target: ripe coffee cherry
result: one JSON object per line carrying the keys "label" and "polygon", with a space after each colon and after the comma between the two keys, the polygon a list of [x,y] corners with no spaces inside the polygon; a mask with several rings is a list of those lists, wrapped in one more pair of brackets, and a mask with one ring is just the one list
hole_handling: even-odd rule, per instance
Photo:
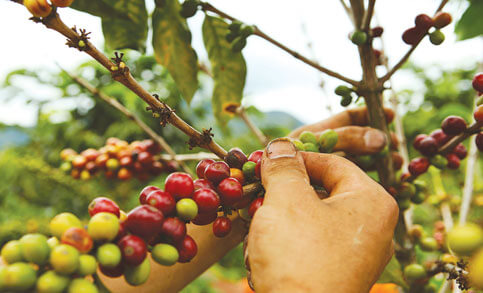
{"label": "ripe coffee cherry", "polygon": [[205,225],[212,223],[217,217],[217,212],[214,212],[210,213],[198,213],[198,214],[192,221],[193,224],[202,226]]}
{"label": "ripe coffee cherry", "polygon": [[224,237],[228,235],[231,231],[232,227],[230,218],[224,217],[218,217],[213,223],[213,232],[216,237]]}
{"label": "ripe coffee cherry", "polygon": [[407,29],[404,33],[403,32],[402,38],[405,43],[409,45],[414,45],[421,41],[424,36],[426,32],[423,30],[416,27],[415,27]]}
{"label": "ripe coffee cherry", "polygon": [[132,166],[133,162],[132,157],[130,156],[124,156],[119,159],[119,164],[123,167],[128,167]]}
{"label": "ripe coffee cherry", "polygon": [[434,155],[437,151],[438,150],[438,146],[437,142],[434,138],[430,137],[425,137],[427,138],[422,139],[419,144],[419,150],[422,154],[426,156],[430,156]]}
{"label": "ripe coffee cherry", "polygon": [[421,141],[427,137],[429,137],[425,134],[420,134],[416,136],[413,142],[413,146],[416,150],[420,150],[421,147],[420,146]]}
{"label": "ripe coffee cherry", "polygon": [[226,205],[230,206],[235,204],[242,199],[243,195],[243,190],[242,186],[236,179],[232,178],[225,178],[218,186],[218,190],[221,200],[224,205]]}
{"label": "ripe coffee cherry", "polygon": [[148,152],[142,152],[138,155],[137,159],[143,166],[147,167],[151,165],[153,161],[153,155]]}
{"label": "ripe coffee cherry", "polygon": [[193,181],[191,176],[189,174],[180,172],[171,173],[166,179],[165,184],[165,191],[169,192],[176,200],[183,198],[189,198],[192,196],[194,189]]}
{"label": "ripe coffee cherry", "polygon": [[412,176],[418,176],[424,173],[428,170],[430,163],[428,159],[424,157],[419,157],[421,158],[416,158],[412,160],[409,164],[408,169]]}
{"label": "ripe coffee cherry", "polygon": [[162,212],[164,216],[172,215],[175,211],[176,202],[171,194],[165,191],[159,190],[155,190],[150,193],[146,199],[146,204],[147,204],[156,208]]}
{"label": "ripe coffee cherry", "polygon": [[120,210],[118,205],[115,202],[108,198],[104,197],[98,197],[91,201],[91,202],[88,207],[88,212],[91,217],[100,212],[104,212],[111,213],[115,215],[119,218],[120,214]]}
{"label": "ripe coffee cherry", "polygon": [[426,272],[423,266],[419,264],[410,264],[404,268],[404,276],[407,280],[412,281],[424,278],[425,276],[426,278]]}
{"label": "ripe coffee cherry", "polygon": [[450,136],[444,133],[443,130],[439,129],[435,130],[429,135],[432,137],[437,141],[439,147],[443,146],[445,144],[450,140],[451,140],[452,136]]}
{"label": "ripe coffee cherry", "polygon": [[372,28],[370,32],[371,36],[375,38],[376,37],[380,37],[383,33],[384,30],[383,29],[381,26],[377,26],[377,27]]}
{"label": "ripe coffee cherry", "polygon": [[132,178],[132,173],[129,169],[125,168],[121,168],[118,172],[118,176],[117,174],[118,179],[123,180],[128,180]]}
{"label": "ripe coffee cherry", "polygon": [[147,205],[141,205],[130,211],[127,218],[125,222],[125,226],[131,233],[139,236],[147,240],[151,238],[155,235],[161,232],[162,223],[164,218],[162,212],[155,208],[151,206]]}
{"label": "ripe coffee cherry", "polygon": [[451,15],[449,13],[443,12],[438,12],[433,18],[433,26],[438,29],[442,28],[446,26],[451,23],[452,19]]}
{"label": "ripe coffee cherry", "polygon": [[249,216],[252,218],[259,207],[263,205],[263,202],[264,198],[256,198],[250,205],[248,211]]}
{"label": "ripe coffee cherry", "polygon": [[458,169],[460,165],[460,160],[459,158],[456,154],[452,153],[451,153],[446,156],[446,157],[448,161],[447,167],[451,169]]}
{"label": "ripe coffee cherry", "polygon": [[445,37],[444,33],[439,30],[436,30],[429,34],[430,40],[431,43],[435,45],[439,45],[444,42],[445,38]]}
{"label": "ripe coffee cherry", "polygon": [[212,213],[217,211],[220,204],[220,199],[217,193],[211,189],[206,188],[202,188],[194,192],[193,199],[196,203],[198,207],[200,213]]}
{"label": "ripe coffee cherry", "polygon": [[149,168],[149,172],[153,175],[159,175],[164,171],[164,167],[163,163],[162,163],[158,161],[154,161],[150,167]]}
{"label": "ripe coffee cherry", "polygon": [[189,221],[195,218],[198,213],[198,207],[196,203],[193,199],[189,198],[183,198],[176,203],[176,209],[177,215],[180,219],[185,221]]}
{"label": "ripe coffee cherry", "polygon": [[141,192],[139,196],[139,202],[142,204],[146,204],[146,199],[149,194],[153,191],[157,190],[161,190],[157,187],[153,186],[146,186]]}
{"label": "ripe coffee cherry", "polygon": [[245,154],[238,148],[231,148],[224,160],[230,167],[230,168],[234,168],[241,169],[244,163],[248,160]]}
{"label": "ripe coffee cherry", "polygon": [[441,127],[444,133],[448,135],[457,135],[465,131],[466,129],[466,123],[464,119],[458,116],[448,116],[442,123]]}
{"label": "ripe coffee cherry", "polygon": [[93,245],[93,241],[89,234],[84,228],[76,227],[71,227],[64,232],[61,239],[61,243],[70,245],[74,247],[80,251],[78,252],[84,253],[88,253],[92,249]]}
{"label": "ripe coffee cherry", "polygon": [[200,189],[203,188],[215,189],[214,185],[209,181],[205,179],[197,179],[193,181],[194,185],[194,189],[195,191]]}
{"label": "ripe coffee cherry", "polygon": [[26,8],[36,17],[46,17],[51,13],[52,9],[52,8],[48,3],[46,0],[25,0],[23,3]]}
{"label": "ripe coffee cherry", "polygon": [[196,173],[198,177],[198,178],[202,179],[205,178],[204,175],[205,171],[207,166],[210,165],[215,162],[214,160],[210,159],[203,159],[197,164],[196,169]]}
{"label": "ripe coffee cherry", "polygon": [[475,75],[472,81],[472,85],[475,90],[479,92],[483,92],[483,73],[477,73],[479,74]]}
{"label": "ripe coffee cherry", "polygon": [[170,218],[166,218],[162,224],[161,233],[169,239],[167,240],[173,241],[171,242],[177,243],[183,240],[186,235],[186,224],[178,218],[177,217],[174,217]]}
{"label": "ripe coffee cherry", "polygon": [[465,146],[461,143],[460,142],[452,151],[452,153],[456,154],[460,160],[462,160],[466,158],[467,154],[467,150]]}
{"label": "ripe coffee cherry", "polygon": [[226,178],[228,178],[230,174],[230,168],[227,163],[223,162],[216,162],[212,164],[211,164],[206,168],[205,173],[205,178],[215,184],[217,184]]}
{"label": "ripe coffee cherry", "polygon": [[84,156],[78,155],[73,158],[72,162],[71,162],[73,167],[79,169],[83,169],[85,166],[87,162],[86,158]]}
{"label": "ripe coffee cherry", "polygon": [[480,152],[483,152],[483,132],[481,132],[476,135],[475,142],[477,147]]}
{"label": "ripe coffee cherry", "polygon": [[427,32],[433,25],[433,19],[429,16],[425,14],[419,14],[415,19],[415,23],[416,27]]}
{"label": "ripe coffee cherry", "polygon": [[483,105],[479,105],[475,110],[473,114],[474,118],[477,122],[483,122]]}
{"label": "ripe coffee cherry", "polygon": [[146,257],[147,253],[147,248],[146,244],[143,239],[137,236],[133,235],[127,235],[122,238],[118,243],[118,245],[121,251],[123,262],[128,265],[136,266],[142,263]]}
{"label": "ripe coffee cherry", "polygon": [[248,158],[248,162],[249,161],[256,163],[262,158],[263,154],[263,150],[258,150],[253,152],[252,152]]}
{"label": "ripe coffee cherry", "polygon": [[184,239],[180,243],[176,245],[176,247],[179,253],[179,257],[178,262],[182,263],[186,263],[190,261],[197,253],[197,247],[196,243],[193,238],[188,235],[186,235]]}
{"label": "ripe coffee cherry", "polygon": [[[263,160],[259,160],[256,164],[255,169],[255,176],[259,179],[261,179],[261,161]],[[239,182],[242,184],[243,184],[243,182]]]}

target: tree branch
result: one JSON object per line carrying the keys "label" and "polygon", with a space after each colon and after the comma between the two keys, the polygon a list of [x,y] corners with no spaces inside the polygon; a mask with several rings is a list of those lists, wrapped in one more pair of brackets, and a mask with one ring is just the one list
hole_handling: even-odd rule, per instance
{"label": "tree branch", "polygon": [[[188,154],[176,154],[175,158],[177,162],[182,161],[198,161],[204,159],[214,159],[214,160],[218,158],[215,154],[211,153],[203,152],[198,152],[200,153]],[[161,154],[159,157],[163,160],[172,160],[172,156],[171,155]]]}
{"label": "tree branch", "polygon": [[[336,78],[346,82],[356,87],[360,84],[356,81],[346,77],[340,74],[322,66],[315,61],[311,60],[295,51],[289,48],[277,41],[272,38],[263,32],[257,27],[255,26],[253,34],[271,43],[276,46],[285,51],[297,59],[298,59],[312,67],[328,75]],[[214,13],[226,19],[233,21],[238,20],[206,2],[201,2],[201,6],[204,11],[209,11]]]}
{"label": "tree branch", "polygon": [[159,100],[143,88],[134,78],[126,68],[120,69],[117,64],[112,61],[95,47],[95,46],[86,39],[82,39],[80,34],[74,29],[68,28],[62,21],[57,13],[53,12],[51,15],[38,21],[42,22],[46,27],[56,31],[67,37],[70,42],[74,44],[78,44],[80,40],[84,40],[85,46],[80,49],[99,62],[103,66],[111,72],[113,79],[119,82],[131,90],[148,104],[153,112],[160,112],[169,113],[164,117],[165,121],[170,123],[191,137],[192,141],[198,142],[198,146],[208,149],[222,159],[226,156],[227,152],[213,140],[205,134],[198,131],[188,124],[178,116],[174,112],[169,106]]}
{"label": "tree branch", "polygon": [[[424,38],[421,39],[408,50],[408,51],[394,67],[382,77],[379,80],[381,84],[388,80],[398,69],[400,69],[409,58],[410,56],[419,44]],[[442,1],[436,11],[435,14],[442,10],[448,1],[449,0],[442,0]]]}
{"label": "tree branch", "polygon": [[191,169],[182,161],[176,160],[176,154],[167,142],[152,129],[139,118],[114,98],[107,95],[102,92],[94,86],[84,79],[69,72],[61,68],[61,70],[67,74],[73,80],[78,84],[83,87],[93,95],[101,99],[123,114],[129,119],[139,126],[142,130],[165,150],[169,155],[169,160],[173,160],[177,162],[183,169],[186,173],[192,174]]}
{"label": "tree branch", "polygon": [[469,127],[465,130],[465,132],[455,137],[448,142],[438,150],[438,153],[444,155],[450,152],[461,142],[472,135],[477,133],[481,131],[483,124],[482,122],[475,122]]}
{"label": "tree branch", "polygon": [[366,11],[362,24],[362,28],[365,32],[366,31],[369,29],[371,20],[374,13],[374,9],[376,0],[369,0],[368,8]]}
{"label": "tree branch", "polygon": [[263,133],[253,122],[248,116],[243,106],[241,106],[236,109],[236,112],[254,134],[262,145],[265,146],[267,145],[269,141],[268,139]]}

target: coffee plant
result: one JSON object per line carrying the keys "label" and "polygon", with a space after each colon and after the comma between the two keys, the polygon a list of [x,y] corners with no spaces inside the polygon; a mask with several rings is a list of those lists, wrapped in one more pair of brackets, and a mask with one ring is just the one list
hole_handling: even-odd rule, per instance
{"label": "coffee plant", "polygon": [[[339,135],[333,128],[317,134],[306,130],[290,140],[299,151],[329,153],[346,157],[373,176],[398,202],[400,217],[394,236],[395,254],[380,279],[379,283],[392,283],[385,293],[397,287],[406,292],[446,292],[450,290],[483,290],[483,232],[481,220],[469,221],[471,203],[482,207],[481,195],[472,202],[473,172],[478,151],[483,152],[483,72],[472,76],[472,117],[448,115],[432,133],[417,133],[411,146],[420,154],[409,160],[403,132],[391,133],[390,121],[401,124],[400,117],[384,110],[382,96],[392,77],[406,62],[411,54],[426,37],[433,45],[441,45],[445,39],[444,29],[454,20],[444,9],[448,0],[443,0],[432,15],[420,14],[415,17],[413,26],[404,31],[401,41],[409,46],[408,52],[393,67],[389,67],[383,51],[373,46],[373,40],[384,36],[384,27],[371,25],[376,1],[351,0],[346,8],[355,27],[347,40],[358,48],[363,73],[361,80],[354,80],[329,69],[281,44],[255,26],[235,18],[206,2],[195,0],[157,0],[153,16],[148,16],[143,0],[90,2],[83,0],[11,0],[26,7],[32,15],[31,20],[66,37],[68,46],[91,56],[99,70],[129,90],[129,94],[143,100],[144,120],[113,96],[106,94],[99,85],[115,83],[102,77],[96,86],[71,73],[63,72],[68,84],[75,84],[131,121],[135,127],[150,138],[128,140],[112,137],[98,147],[70,146],[59,151],[59,171],[32,164],[27,167],[52,181],[51,185],[70,185],[71,179],[98,180],[118,179],[127,183],[133,178],[145,181],[159,177],[165,179],[163,184],[143,186],[135,198],[137,205],[129,210],[123,210],[123,203],[134,198],[130,193],[129,199],[92,195],[88,189],[78,193],[93,200],[82,210],[91,217],[87,222],[70,212],[59,213],[50,220],[3,244],[1,249],[0,292],[117,292],[107,278],[122,277],[131,286],[148,285],[148,278],[163,278],[163,274],[186,274],[186,278],[171,284],[168,291],[179,291],[241,241],[248,231],[250,221],[264,200],[261,170],[263,150],[255,150],[248,155],[234,145],[227,151],[215,140],[213,128],[196,129],[190,118],[177,113],[171,98],[150,92],[155,90],[138,81],[136,70],[143,66],[128,59],[129,53],[114,52],[109,58],[89,41],[91,33],[77,25],[70,28],[61,19],[62,7],[69,7],[101,17],[107,47],[116,50],[131,49],[143,52],[148,31],[147,18],[152,19],[154,59],[146,57],[137,61],[152,69],[158,62],[174,82],[174,91],[189,104],[199,87],[198,72],[203,71],[213,79],[212,110],[218,124],[225,125],[234,117],[241,118],[263,147],[270,139],[247,115],[247,110],[241,104],[246,75],[246,66],[242,51],[251,38],[258,37],[272,44],[313,68],[343,82],[334,90],[343,107],[363,102],[367,108],[369,126],[381,130],[387,141],[386,146],[375,154],[351,155],[338,151]],[[197,13],[205,13],[201,31],[211,68],[198,64],[197,55],[191,44],[191,33],[185,20]],[[467,177],[462,198],[448,195],[441,180],[444,173],[460,169],[461,162],[468,158]],[[172,142],[153,130],[153,121],[161,126],[172,125],[188,136],[189,154],[177,154]],[[483,8],[474,0],[457,26],[465,39],[481,35],[483,29],[466,31],[464,27],[474,11]],[[417,220],[417,210],[422,203],[428,203],[442,215],[422,225]],[[207,239],[224,247],[210,253],[200,244]],[[324,187],[313,185],[322,200],[329,196]],[[384,65],[387,70],[381,77],[376,72],[376,67]],[[453,224],[453,214],[459,212],[459,225]],[[164,271],[152,266],[172,267]],[[196,260],[212,253],[208,260]],[[62,172],[69,174],[72,178],[61,177]],[[209,152],[197,152],[199,147]],[[196,226],[209,226],[209,230]]]}

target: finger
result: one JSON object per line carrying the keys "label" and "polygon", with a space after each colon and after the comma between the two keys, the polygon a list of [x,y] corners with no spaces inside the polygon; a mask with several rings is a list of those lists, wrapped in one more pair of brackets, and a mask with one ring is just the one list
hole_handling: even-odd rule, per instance
{"label": "finger", "polygon": [[334,130],[338,135],[338,139],[337,143],[334,147],[334,151],[343,151],[350,154],[355,155],[365,155],[378,153],[383,150],[387,142],[385,134],[381,131],[373,128],[368,127],[352,126],[347,126],[334,129]]}
{"label": "finger", "polygon": [[[360,107],[358,108],[350,109],[332,116],[329,118],[321,121],[314,124],[308,125],[303,126],[295,130],[288,135],[287,137],[296,138],[304,131],[319,132],[323,131],[327,129],[333,129],[341,127],[353,125],[360,126],[366,126],[368,123],[368,115],[366,107]],[[384,108],[386,119],[388,123],[392,121],[394,116],[394,112],[388,108]]]}
{"label": "finger", "polygon": [[264,202],[264,206],[269,205],[297,206],[300,202],[299,195],[307,195],[308,198],[304,198],[304,201],[318,200],[318,197],[310,184],[310,180],[305,168],[304,161],[301,154],[289,139],[282,138],[271,141],[265,151],[262,159],[261,168],[261,173],[262,183],[266,191]]}
{"label": "finger", "polygon": [[329,193],[332,196],[343,193],[356,191],[364,195],[365,191],[372,193],[376,192],[377,190],[385,192],[383,188],[359,168],[348,160],[339,156],[334,155],[309,152],[301,152],[303,158],[305,163],[306,171],[313,183],[323,186]]}

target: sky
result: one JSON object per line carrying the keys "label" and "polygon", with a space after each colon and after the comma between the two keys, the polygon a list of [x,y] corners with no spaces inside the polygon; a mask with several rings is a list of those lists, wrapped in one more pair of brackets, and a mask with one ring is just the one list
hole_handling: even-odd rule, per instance
{"label": "sky", "polygon": [[[214,6],[249,24],[255,24],[268,35],[304,55],[316,60],[323,65],[353,79],[359,79],[361,75],[360,64],[356,46],[351,44],[347,37],[353,28],[339,1],[326,1],[246,0],[242,1],[210,0]],[[331,77],[324,75],[262,39],[254,36],[248,39],[248,44],[243,53],[247,62],[248,72],[243,104],[256,106],[263,111],[275,110],[288,112],[305,123],[315,122],[329,115],[328,105],[336,112],[343,110],[339,103],[339,98],[333,94],[333,89],[343,83]],[[65,37],[29,20],[30,14],[23,6],[4,0],[0,0],[0,39],[3,44],[0,48],[0,82],[4,79],[7,73],[18,68],[38,69],[43,68],[58,70],[56,63],[67,69],[72,69],[91,57],[65,46]],[[396,1],[376,1],[376,15],[372,23],[384,26],[384,45],[390,64],[395,64],[410,47],[401,41],[403,31],[414,25],[414,17],[421,13],[433,14],[440,2],[435,0],[416,0]],[[483,42],[481,38],[457,42],[453,24],[443,29],[447,38],[441,46],[433,46],[426,38],[411,57],[412,62],[425,67],[440,66],[447,68],[470,67],[483,60]],[[103,44],[100,18],[64,7],[59,13],[68,26],[78,25],[92,32],[91,41],[100,48]],[[7,104],[0,104],[0,122],[31,127],[36,121],[35,107],[25,105],[18,101],[12,101]],[[193,45],[202,61],[207,60],[201,37],[202,12],[198,12],[196,16],[188,20],[193,36]],[[394,75],[393,84],[396,90],[408,88],[418,89],[420,85],[411,75],[399,72]],[[466,1],[452,0],[445,10],[452,13],[454,18],[459,18],[466,6]],[[35,96],[44,95],[60,95],[57,92],[25,84],[28,94]],[[154,0],[145,0],[149,11],[154,8]],[[325,85],[323,91],[319,85],[322,81]],[[376,42],[375,47],[380,49],[380,43]],[[312,43],[312,50],[307,44]],[[380,75],[385,71],[381,68]]]}

